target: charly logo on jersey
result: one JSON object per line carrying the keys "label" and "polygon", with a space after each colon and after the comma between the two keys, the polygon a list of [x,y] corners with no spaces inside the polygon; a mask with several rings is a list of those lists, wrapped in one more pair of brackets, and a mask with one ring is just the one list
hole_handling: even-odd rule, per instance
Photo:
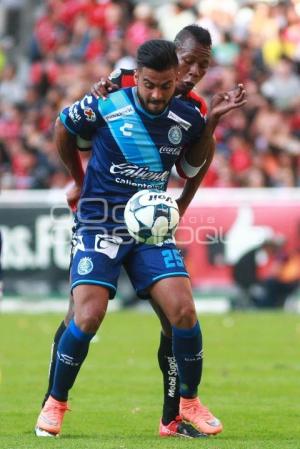
{"label": "charly logo on jersey", "polygon": [[168,138],[171,143],[175,145],[177,145],[181,142],[182,138],[182,131],[180,127],[180,126],[175,125],[177,126],[172,126],[169,130],[168,134]]}
{"label": "charly logo on jersey", "polygon": [[94,111],[89,107],[85,107],[84,110],[84,115],[85,115],[87,120],[91,122],[95,122],[96,120],[96,115]]}
{"label": "charly logo on jersey", "polygon": [[131,137],[133,133],[131,132],[133,131],[129,131],[133,129],[133,124],[129,123],[125,123],[124,125],[120,127],[120,130],[125,137]]}
{"label": "charly logo on jersey", "polygon": [[168,118],[172,119],[174,121],[184,129],[187,131],[189,130],[192,125],[191,123],[183,119],[173,112],[171,111],[169,111],[168,116]]}
{"label": "charly logo on jersey", "polygon": [[93,100],[93,99],[92,95],[85,95],[81,101],[80,100],[80,105],[82,109],[85,109],[87,103],[87,105],[88,105],[92,104]]}
{"label": "charly logo on jersey", "polygon": [[93,269],[93,263],[90,257],[84,257],[82,258],[81,258],[78,264],[78,266],[77,271],[79,275],[86,275],[90,273]]}
{"label": "charly logo on jersey", "polygon": [[127,115],[131,115],[135,112],[133,106],[131,105],[129,105],[122,108],[115,110],[115,111],[103,116],[104,120],[107,122],[109,122],[117,120],[122,117]]}

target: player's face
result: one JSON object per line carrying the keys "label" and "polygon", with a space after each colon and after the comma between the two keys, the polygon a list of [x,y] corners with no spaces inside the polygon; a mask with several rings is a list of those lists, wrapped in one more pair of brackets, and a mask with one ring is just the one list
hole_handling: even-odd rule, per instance
{"label": "player's face", "polygon": [[176,93],[186,94],[203,78],[206,73],[210,63],[211,53],[211,49],[198,43],[193,37],[188,37],[183,43],[181,47],[176,51],[179,62],[179,71],[178,80],[176,88]]}
{"label": "player's face", "polygon": [[138,97],[144,109],[152,114],[160,114],[167,106],[175,92],[177,77],[177,67],[172,68],[161,72],[144,67],[136,70],[135,76],[137,87]]}

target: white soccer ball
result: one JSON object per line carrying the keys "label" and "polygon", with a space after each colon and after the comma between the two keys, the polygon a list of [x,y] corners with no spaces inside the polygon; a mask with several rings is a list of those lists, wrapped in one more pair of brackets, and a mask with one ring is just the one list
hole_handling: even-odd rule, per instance
{"label": "white soccer ball", "polygon": [[149,244],[157,244],[173,237],[180,218],[177,204],[170,194],[157,190],[141,190],[132,196],[128,201],[125,208],[124,215],[125,222],[129,233],[137,241]]}

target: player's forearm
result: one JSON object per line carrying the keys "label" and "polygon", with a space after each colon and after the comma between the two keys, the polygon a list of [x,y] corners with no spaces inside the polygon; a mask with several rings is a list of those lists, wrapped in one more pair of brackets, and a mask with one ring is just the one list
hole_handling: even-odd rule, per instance
{"label": "player's forearm", "polygon": [[190,204],[207,172],[210,165],[213,159],[214,154],[215,150],[215,143],[213,138],[210,143],[207,147],[205,152],[206,154],[206,160],[204,164],[201,169],[195,177],[187,179],[181,194],[177,201],[179,209],[180,216],[183,216],[186,210]]}
{"label": "player's forearm", "polygon": [[76,185],[81,186],[84,178],[84,173],[79,153],[77,149],[76,140],[76,136],[71,134],[64,126],[58,117],[55,124],[55,141],[58,152],[61,159],[64,164],[68,170],[74,181]]}
{"label": "player's forearm", "polygon": [[207,122],[202,134],[199,140],[192,146],[188,150],[185,154],[185,159],[187,163],[194,167],[201,167],[205,165],[207,159],[209,159],[211,151],[215,152],[214,151],[215,144],[213,135],[217,124],[214,119],[210,120],[210,118]]}

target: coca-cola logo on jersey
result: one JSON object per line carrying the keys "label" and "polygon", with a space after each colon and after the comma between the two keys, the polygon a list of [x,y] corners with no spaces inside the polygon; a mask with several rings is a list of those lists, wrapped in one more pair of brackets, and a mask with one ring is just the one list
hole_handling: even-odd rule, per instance
{"label": "coca-cola logo on jersey", "polygon": [[183,146],[175,147],[163,146],[159,148],[159,151],[161,154],[165,154],[174,155],[178,156],[183,148]]}

